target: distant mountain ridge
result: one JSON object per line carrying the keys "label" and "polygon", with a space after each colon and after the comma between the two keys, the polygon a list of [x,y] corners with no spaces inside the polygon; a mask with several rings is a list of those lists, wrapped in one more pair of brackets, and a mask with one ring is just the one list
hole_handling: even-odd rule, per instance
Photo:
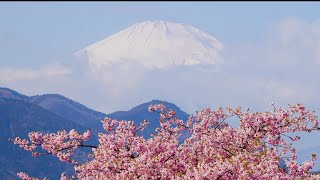
{"label": "distant mountain ridge", "polygon": [[0,98],[5,98],[21,100],[29,103],[38,105],[43,108],[69,120],[74,121],[82,125],[84,125],[92,121],[100,120],[106,116],[106,114],[90,109],[83,105],[79,103],[65,97],[59,94],[48,94],[32,96],[26,96],[19,93],[13,90],[6,88],[0,88]]}
{"label": "distant mountain ridge", "polygon": [[93,137],[89,144],[98,144],[96,136],[98,132],[104,132],[100,119],[107,117],[120,120],[134,120],[137,125],[145,119],[149,120],[149,125],[142,134],[146,138],[150,137],[150,133],[156,128],[160,126],[159,121],[159,113],[148,112],[149,105],[163,103],[168,109],[172,109],[176,111],[176,117],[186,120],[189,115],[183,111],[177,106],[166,101],[157,100],[153,100],[149,102],[138,105],[127,111],[119,111],[107,114],[92,110],[77,102],[58,94],[48,94],[28,97],[8,88],[0,88],[0,125],[1,129],[0,138],[0,179],[18,179],[16,173],[22,171],[28,173],[32,176],[43,178],[46,176],[52,179],[59,179],[61,172],[65,170],[72,171],[72,167],[60,162],[57,158],[48,156],[32,157],[31,153],[27,152],[10,142],[8,142],[8,138],[13,138],[19,136],[22,138],[27,138],[28,133],[32,131],[41,131],[47,133],[65,129],[68,130],[75,129],[81,133],[92,127]]}
{"label": "distant mountain ridge", "polygon": [[37,105],[63,118],[77,123],[85,127],[92,128],[93,132],[96,134],[104,131],[101,122],[101,120],[107,117],[120,120],[133,120],[138,126],[144,119],[148,119],[150,123],[146,131],[149,131],[149,129],[154,129],[159,126],[159,114],[152,112],[148,112],[148,107],[151,105],[162,103],[169,109],[173,109],[176,113],[176,117],[185,120],[189,117],[189,114],[183,111],[176,105],[166,101],[158,100],[152,100],[148,102],[138,105],[127,111],[118,111],[111,113],[107,114],[93,110],[73,100],[59,94],[47,94],[31,96],[26,96],[8,88],[0,88],[0,98],[6,98],[19,100],[27,102],[33,104]]}
{"label": "distant mountain ridge", "polygon": [[132,120],[138,125],[144,120],[148,120],[149,124],[142,133],[143,136],[147,138],[151,137],[149,133],[154,133],[156,128],[161,126],[160,125],[160,120],[159,122],[160,115],[157,113],[148,111],[148,106],[162,103],[161,104],[165,105],[167,110],[172,109],[174,110],[176,114],[175,117],[186,121],[190,115],[185,112],[181,110],[178,106],[169,102],[160,100],[152,100],[152,101],[141,104],[127,111],[118,111],[107,115],[107,118],[108,117],[120,120]]}
{"label": "distant mountain ridge", "polygon": [[[140,115],[142,113],[148,113],[148,107],[151,105],[159,104],[161,103],[165,105],[166,107],[166,109],[174,109],[176,112],[176,117],[183,119],[188,118],[189,116],[189,114],[188,114],[183,111],[177,106],[174,104],[170,103],[166,101],[158,100],[152,100],[152,101],[144,103],[134,107],[131,109],[127,111],[118,111],[108,114],[107,116],[111,118],[115,118],[116,117],[120,119],[130,119],[140,121],[142,122],[143,120],[137,118],[141,117],[136,115]],[[156,117],[155,118],[159,119],[159,114],[153,113]]]}
{"label": "distant mountain ridge", "polygon": [[30,97],[23,95],[15,91],[8,88],[4,88],[0,87],[0,98],[17,99],[15,100],[29,101],[29,99]]}
{"label": "distant mountain ridge", "polygon": [[29,102],[36,104],[44,108],[68,119],[68,120],[77,121],[78,124],[84,125],[90,122],[90,121],[97,120],[104,118],[106,114],[90,109],[83,105],[70,99],[58,94],[47,94],[43,95],[31,96]]}
{"label": "distant mountain ridge", "polygon": [[48,156],[38,158],[32,157],[30,152],[26,152],[18,146],[7,140],[10,138],[14,138],[18,136],[22,138],[27,138],[28,133],[32,131],[39,131],[47,133],[65,129],[67,130],[76,129],[80,132],[84,132],[86,128],[77,123],[65,119],[37,105],[28,102],[15,99],[0,98],[0,125],[1,129],[0,138],[0,179],[10,179],[12,178],[17,179],[16,174],[17,172],[24,171],[39,177],[44,177],[48,175],[51,178],[58,179],[60,175],[67,167],[72,168],[72,167],[62,163],[56,158]]}

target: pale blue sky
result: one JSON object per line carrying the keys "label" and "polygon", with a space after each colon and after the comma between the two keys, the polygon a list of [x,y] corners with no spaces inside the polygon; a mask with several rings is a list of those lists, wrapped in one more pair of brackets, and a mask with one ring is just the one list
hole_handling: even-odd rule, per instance
{"label": "pale blue sky", "polygon": [[[312,63],[304,63],[304,66],[315,68],[314,70],[299,76],[287,69],[299,69],[307,58],[310,52],[304,49],[299,52],[305,40],[299,34],[304,29],[302,34],[309,34],[310,26],[320,18],[320,2],[0,2],[0,68],[27,68],[40,69],[44,66],[55,64],[60,64],[73,67],[73,76],[83,73],[74,70],[81,67],[72,57],[75,52],[87,46],[111,35],[138,22],[149,20],[164,20],[189,24],[217,38],[225,47],[225,69],[230,76],[239,77],[239,73],[245,79],[251,77],[262,77],[265,81],[272,80],[290,82],[290,77],[296,77],[296,85],[305,77],[315,76],[310,72],[317,72],[317,66]],[[25,93],[34,94],[42,91],[32,86],[32,90],[26,86],[22,89],[18,87],[19,81],[14,85],[2,82],[0,86],[12,86]],[[291,37],[293,43],[297,41],[297,45],[291,47],[291,41],[285,42],[286,47],[282,47],[284,35],[289,34],[290,29],[295,29],[290,33],[299,36],[298,40]],[[73,95],[75,99],[95,107],[95,101],[81,99],[81,94],[74,95],[72,91],[67,92],[60,90],[67,96]],[[285,62],[291,62],[284,67],[280,66],[268,66],[275,63],[280,59]],[[276,32],[278,26],[289,22],[289,29],[279,30],[283,33]],[[309,45],[317,47],[318,40]],[[58,89],[47,89],[47,91],[54,92]],[[219,103],[224,104],[229,102],[225,100]],[[290,18],[295,18],[292,25]],[[314,34],[308,38],[314,39]],[[294,57],[298,59],[293,61]]]}
{"label": "pale blue sky", "polygon": [[27,66],[36,67],[49,61],[54,62],[85,46],[102,39],[137,22],[147,20],[165,20],[191,24],[212,35],[225,43],[246,40],[258,41],[263,36],[261,32],[265,31],[266,27],[282,18],[294,16],[298,16],[306,21],[311,22],[319,17],[319,8],[320,2],[0,2],[0,43],[2,51],[0,55],[1,60],[0,65]]}
{"label": "pale blue sky", "polygon": [[[56,63],[68,66],[72,64],[74,68],[81,67],[71,57],[77,51],[95,42],[103,39],[135,23],[148,20],[164,20],[188,24],[192,25],[213,36],[223,43],[226,53],[226,64],[235,64],[231,66],[227,65],[224,68],[237,78],[239,73],[244,79],[254,76],[260,76],[266,80],[273,80],[289,82],[290,78],[294,76],[297,84],[305,77],[315,76],[309,72],[295,77],[294,72],[290,71],[287,67],[299,69],[310,53],[305,50],[299,54],[292,54],[298,52],[296,46],[290,47],[291,41],[287,41],[288,47],[279,47],[286,32],[281,34],[274,33],[278,24],[284,24],[286,18],[298,18],[293,21],[298,23],[298,30],[294,30],[293,33],[299,32],[302,28],[310,29],[309,25],[317,21],[320,17],[320,2],[0,2],[0,68],[37,68]],[[284,71],[282,66],[272,66],[272,72],[268,66],[273,59],[291,63],[286,66],[287,70]],[[33,86],[32,90],[27,90],[27,86],[21,90],[30,94],[39,92]],[[308,67],[316,68],[313,72],[317,72],[317,67],[312,63],[304,63]],[[298,48],[304,37],[291,42],[298,42]],[[78,100],[85,101],[79,98],[80,94],[72,96]],[[84,101],[94,107],[94,102]],[[291,67],[294,62],[299,62],[295,67]],[[2,82],[2,87],[11,85]],[[309,46],[317,46],[317,41]],[[292,58],[301,57],[293,62]],[[308,34],[308,30],[304,30],[303,34]],[[269,78],[272,73],[275,77]],[[72,94],[70,90],[66,95]],[[247,66],[239,66],[244,63]]]}

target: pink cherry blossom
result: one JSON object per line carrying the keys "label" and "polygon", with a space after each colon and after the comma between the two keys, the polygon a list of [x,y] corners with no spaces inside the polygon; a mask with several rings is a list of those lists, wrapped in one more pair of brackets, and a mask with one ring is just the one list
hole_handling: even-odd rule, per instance
{"label": "pink cherry blossom", "polygon": [[83,133],[83,140],[85,141],[90,140],[88,139],[92,136],[91,135],[90,131],[87,131]]}
{"label": "pink cherry blossom", "polygon": [[[320,180],[320,176],[310,173],[316,159],[315,154],[310,155],[310,159],[300,164],[297,161],[297,153],[291,142],[300,140],[299,136],[288,136],[297,132],[304,132],[319,131],[317,116],[301,104],[291,106],[287,109],[278,108],[272,103],[273,111],[259,112],[251,112],[247,109],[242,111],[241,107],[233,108],[219,108],[215,110],[207,108],[190,116],[186,122],[175,117],[175,112],[172,110],[166,111],[166,107],[162,104],[152,105],[147,109],[154,113],[159,113],[159,122],[149,122],[153,123],[161,123],[159,127],[149,140],[139,135],[138,131],[143,131],[149,123],[146,119],[137,126],[133,121],[117,120],[106,117],[101,121],[105,131],[98,134],[99,145],[86,144],[91,136],[90,131],[79,133],[74,129],[69,132],[63,130],[56,133],[44,134],[37,132],[29,132],[29,141],[17,137],[13,142],[36,156],[40,156],[44,154],[50,154],[57,157],[63,162],[74,164],[74,175],[70,178],[63,173],[61,175],[61,180],[72,179],[195,179],[315,179]],[[73,153],[78,148],[92,148],[92,153],[88,155],[91,159],[81,164],[74,160]],[[227,119],[239,121],[239,127],[233,127],[227,123]],[[179,137],[186,131],[191,135],[182,142],[179,142]],[[31,178],[26,174],[21,172],[16,174],[22,179],[28,180],[37,178]],[[285,159],[286,169],[280,168],[280,159]],[[43,152],[36,152],[37,147],[41,147]]]}

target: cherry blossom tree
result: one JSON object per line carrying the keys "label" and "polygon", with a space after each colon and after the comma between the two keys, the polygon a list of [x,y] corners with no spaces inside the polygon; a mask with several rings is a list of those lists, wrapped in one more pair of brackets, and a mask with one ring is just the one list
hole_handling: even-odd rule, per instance
{"label": "cherry blossom tree", "polygon": [[[48,153],[58,158],[63,162],[74,164],[74,174],[68,178],[65,173],[61,173],[61,180],[74,179],[218,179],[297,179],[320,179],[320,176],[310,173],[316,159],[316,154],[310,155],[310,159],[301,164],[297,163],[297,154],[292,142],[301,139],[297,136],[287,135],[299,132],[306,132],[319,131],[318,121],[315,112],[308,110],[305,106],[298,104],[293,106],[289,105],[287,109],[277,108],[273,105],[273,110],[265,112],[255,112],[243,111],[241,107],[233,108],[219,108],[215,110],[207,108],[190,116],[186,122],[176,118],[173,110],[167,110],[163,104],[149,106],[149,111],[160,114],[160,126],[150,139],[146,139],[139,134],[148,124],[147,120],[136,126],[133,121],[129,121],[106,118],[101,121],[106,132],[99,134],[99,145],[86,144],[91,135],[89,130],[83,133],[72,130],[68,132],[64,130],[49,134],[43,134],[39,132],[29,132],[29,140],[15,138],[14,143],[31,152],[33,156],[40,156]],[[77,148],[92,148],[92,153],[89,154],[90,160],[81,164],[76,161],[72,155]],[[188,131],[191,135],[181,143],[178,139],[183,131]],[[25,173],[21,172],[17,174],[21,179],[28,180],[37,179],[30,177]],[[227,123],[227,119],[234,121],[239,121],[239,127],[233,127]],[[285,160],[286,168],[279,167],[281,158]]]}

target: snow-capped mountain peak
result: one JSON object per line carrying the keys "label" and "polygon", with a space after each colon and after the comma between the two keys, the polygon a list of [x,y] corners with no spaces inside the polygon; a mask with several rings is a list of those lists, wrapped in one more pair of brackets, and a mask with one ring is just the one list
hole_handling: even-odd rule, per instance
{"label": "snow-capped mountain peak", "polygon": [[190,25],[159,20],[157,21],[146,21],[135,24],[98,42],[91,45],[76,53],[76,54],[81,56],[85,55],[90,65],[95,68],[99,68],[106,65],[110,65],[120,63],[137,63],[149,69],[158,68],[164,68],[172,66],[183,66],[217,64],[224,62],[219,52],[223,49],[223,45],[215,38]]}

